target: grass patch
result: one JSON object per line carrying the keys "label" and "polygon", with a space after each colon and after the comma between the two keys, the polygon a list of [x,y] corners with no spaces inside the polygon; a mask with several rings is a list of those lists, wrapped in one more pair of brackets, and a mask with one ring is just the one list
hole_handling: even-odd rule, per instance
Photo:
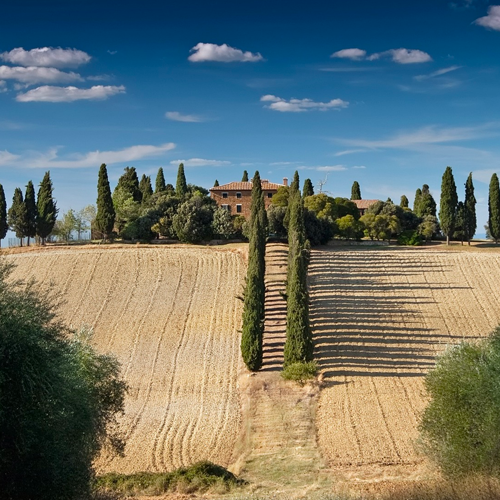
{"label": "grass patch", "polygon": [[290,380],[298,382],[300,385],[304,385],[307,381],[315,378],[317,371],[317,363],[313,361],[304,363],[300,362],[293,363],[287,366],[281,373],[282,378],[286,380]]}
{"label": "grass patch", "polygon": [[157,473],[143,472],[132,474],[123,474],[109,473],[98,477],[96,481],[96,490],[105,493],[117,493],[131,496],[138,495],[158,495],[168,492],[175,492],[189,494],[197,492],[202,493],[209,491],[215,493],[224,493],[247,483],[240,479],[223,467],[204,460],[189,467],[183,467],[167,473]]}

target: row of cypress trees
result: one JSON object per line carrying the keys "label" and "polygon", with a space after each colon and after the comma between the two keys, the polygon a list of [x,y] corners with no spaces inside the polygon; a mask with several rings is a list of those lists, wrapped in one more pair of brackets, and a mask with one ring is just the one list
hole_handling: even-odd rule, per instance
{"label": "row of cypress trees", "polygon": [[35,191],[34,186],[31,180],[27,184],[24,197],[21,188],[15,188],[12,204],[7,213],[7,208],[4,190],[2,185],[0,185],[0,241],[6,236],[8,229],[11,229],[21,241],[21,247],[23,238],[27,238],[28,246],[31,238],[39,237],[43,245],[52,231],[56,221],[58,209],[56,207],[56,203],[53,197],[53,187],[49,171],[47,171],[44,176],[39,188],[38,195],[35,200]]}

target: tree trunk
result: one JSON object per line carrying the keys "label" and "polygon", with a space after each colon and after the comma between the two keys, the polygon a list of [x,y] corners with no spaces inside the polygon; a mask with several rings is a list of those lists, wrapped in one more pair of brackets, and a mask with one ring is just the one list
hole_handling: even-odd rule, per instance
{"label": "tree trunk", "polygon": [[449,236],[447,233],[446,238],[446,244],[449,245]]}

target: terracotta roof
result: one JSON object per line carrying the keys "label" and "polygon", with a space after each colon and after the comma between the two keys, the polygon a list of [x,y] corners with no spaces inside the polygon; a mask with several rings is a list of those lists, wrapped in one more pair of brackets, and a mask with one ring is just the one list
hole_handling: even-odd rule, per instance
{"label": "terracotta roof", "polygon": [[363,199],[359,200],[350,200],[352,201],[356,204],[358,209],[367,209],[379,200],[370,200]]}
{"label": "terracotta roof", "polygon": [[[252,182],[232,182],[230,183],[210,188],[210,191],[251,191],[252,187]],[[262,180],[261,185],[263,190],[276,190],[284,184],[272,183],[266,180]]]}

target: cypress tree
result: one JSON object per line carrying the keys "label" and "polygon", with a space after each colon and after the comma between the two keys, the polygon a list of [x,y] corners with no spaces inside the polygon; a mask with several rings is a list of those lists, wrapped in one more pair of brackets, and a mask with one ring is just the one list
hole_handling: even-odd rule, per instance
{"label": "cypress tree", "polygon": [[402,195],[400,201],[400,207],[404,208],[408,208],[409,206],[409,202],[407,197],[405,196],[407,195]]}
{"label": "cypress tree", "polygon": [[97,189],[97,212],[95,220],[95,227],[97,231],[101,233],[103,239],[107,239],[112,232],[115,220],[115,211],[112,199],[110,187],[108,178],[106,165],[102,164],[99,171]]}
{"label": "cypress tree", "polygon": [[241,349],[243,359],[249,370],[256,371],[262,366],[262,342],[264,323],[265,283],[264,285],[265,271],[266,213],[259,172],[257,171],[253,178],[251,207],[248,264],[243,308]]}
{"label": "cypress tree", "polygon": [[490,234],[496,244],[500,238],[500,195],[499,180],[497,174],[493,173],[490,181],[489,188],[489,198],[488,202],[489,218],[488,222]]}
{"label": "cypress tree", "polygon": [[29,246],[30,242],[30,238],[34,238],[36,235],[36,230],[37,208],[35,198],[35,192],[33,184],[31,179],[26,187],[26,191],[25,195],[24,202],[26,206],[27,218],[27,229],[28,229],[26,234],[27,238],[27,245]]}
{"label": "cypress tree", "polygon": [[214,183],[214,186],[212,187],[218,187],[219,185],[219,183],[217,179],[216,179]]}
{"label": "cypress tree", "polygon": [[284,226],[288,232],[288,227],[290,219],[291,200],[292,200],[295,193],[299,191],[299,176],[298,171],[295,171],[292,183],[290,184],[289,191],[288,203],[286,207],[286,210],[283,222]]}
{"label": "cypress tree", "polygon": [[464,236],[470,246],[470,240],[474,237],[476,230],[477,226],[476,209],[476,199],[474,193],[474,188],[473,184],[472,173],[470,173],[465,184],[464,218]]}
{"label": "cypress tree", "polygon": [[358,182],[356,181],[354,181],[351,190],[351,200],[360,200],[362,199],[361,196],[360,186]]}
{"label": "cypress tree", "polygon": [[248,182],[249,178],[248,180],[248,172],[245,170],[244,170],[242,178],[242,181],[240,182]]}
{"label": "cypress tree", "polygon": [[8,223],[10,227],[15,233],[17,237],[21,239],[21,247],[22,245],[22,240],[27,234],[28,228],[28,224],[26,206],[23,200],[22,192],[20,188],[15,188],[12,204],[8,212]]}
{"label": "cypress tree", "polygon": [[300,186],[299,181],[299,176],[298,171],[295,171],[294,175],[293,180],[290,186],[290,195],[292,195],[294,191],[298,191]]}
{"label": "cypress tree", "polygon": [[47,170],[40,185],[37,198],[36,234],[40,237],[43,245],[45,244],[45,240],[51,233],[55,224],[58,210],[57,210],[55,201],[52,194],[53,190],[52,182],[50,178],[50,172]]}
{"label": "cypress tree", "polygon": [[441,228],[446,236],[447,242],[448,246],[450,237],[453,233],[455,224],[458,199],[455,183],[451,167],[448,166],[443,175],[441,189],[440,207],[439,216]]}
{"label": "cypress tree", "polygon": [[417,216],[421,216],[419,215],[420,211],[419,206],[422,194],[422,192],[420,188],[417,188],[414,199],[413,210],[413,211]]}
{"label": "cypress tree", "polygon": [[141,192],[142,196],[142,202],[145,203],[150,198],[153,193],[150,176],[146,176],[144,173],[139,184],[139,188]]}
{"label": "cypress tree", "polygon": [[436,216],[436,203],[431,193],[430,194],[430,189],[428,185],[424,184],[422,188],[418,207],[419,213],[416,214],[420,217]]}
{"label": "cypress tree", "polygon": [[132,196],[133,200],[140,203],[142,200],[142,192],[139,185],[139,180],[136,171],[135,167],[127,167],[124,169],[124,173],[119,179],[115,191],[120,190]]}
{"label": "cypress tree", "polygon": [[455,225],[454,230],[453,239],[461,241],[462,246],[464,241],[465,235],[465,206],[463,202],[459,201],[457,205]]}
{"label": "cypress tree", "polygon": [[180,163],[178,170],[176,186],[175,191],[177,196],[181,198],[185,196],[187,193],[188,189],[185,175],[184,171],[184,167],[183,163]]}
{"label": "cypress tree", "polygon": [[6,204],[5,193],[2,185],[0,183],[0,247],[1,245],[1,240],[5,238],[8,230],[7,215],[7,209]]}
{"label": "cypress tree", "polygon": [[303,192],[303,198],[314,195],[314,189],[311,181],[309,178],[304,181]]}
{"label": "cypress tree", "polygon": [[164,168],[160,167],[157,174],[155,184],[155,193],[158,193],[164,191],[166,187],[163,169]]}

